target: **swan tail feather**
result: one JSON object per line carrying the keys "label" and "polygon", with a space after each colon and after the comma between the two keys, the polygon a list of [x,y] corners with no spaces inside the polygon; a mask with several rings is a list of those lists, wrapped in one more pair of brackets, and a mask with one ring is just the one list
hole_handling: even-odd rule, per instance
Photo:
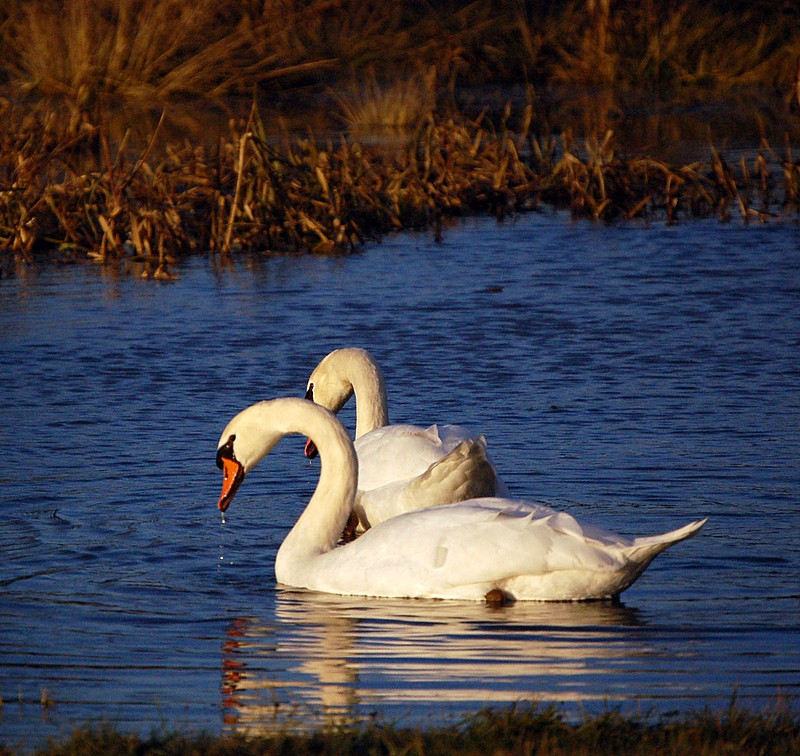
{"label": "swan tail feather", "polygon": [[625,549],[626,555],[633,562],[643,562],[646,566],[659,553],[672,545],[696,535],[705,524],[708,518],[692,522],[678,529],[656,536],[642,537],[635,539],[631,545]]}

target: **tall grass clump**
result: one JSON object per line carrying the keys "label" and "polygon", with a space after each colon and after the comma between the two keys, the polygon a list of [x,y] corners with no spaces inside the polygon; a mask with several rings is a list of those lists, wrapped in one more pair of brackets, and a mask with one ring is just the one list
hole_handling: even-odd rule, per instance
{"label": "tall grass clump", "polygon": [[339,106],[341,119],[351,134],[379,134],[389,132],[406,132],[414,128],[434,112],[436,100],[434,79],[437,72],[432,68],[427,75],[412,74],[405,77],[397,77],[380,83],[373,69],[363,80],[354,81],[340,94],[335,95]]}
{"label": "tall grass clump", "polygon": [[42,96],[59,96],[79,110],[89,109],[101,97],[116,96],[125,100],[166,100],[179,96],[219,97],[248,88],[261,81],[298,75],[327,65],[292,34],[297,25],[306,23],[313,8],[294,9],[276,0],[262,4],[257,15],[236,0],[11,0],[2,29],[2,63],[19,92]]}
{"label": "tall grass clump", "polygon": [[[26,90],[46,95],[62,95],[82,108],[100,93],[121,95],[125,97],[153,97],[181,91],[201,91],[213,86],[219,64],[234,51],[234,39],[216,34],[226,10],[225,4],[205,0],[189,3],[178,0],[65,0],[61,2],[39,0],[18,6],[10,20],[6,43],[11,44],[15,61],[12,72]],[[204,35],[206,39],[202,47],[197,44]]]}

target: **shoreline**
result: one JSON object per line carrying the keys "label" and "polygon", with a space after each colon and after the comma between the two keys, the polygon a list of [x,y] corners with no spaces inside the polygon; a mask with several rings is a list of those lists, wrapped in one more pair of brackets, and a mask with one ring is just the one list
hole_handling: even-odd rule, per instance
{"label": "shoreline", "polygon": [[[186,734],[166,729],[146,737],[122,733],[107,725],[77,728],[70,737],[48,741],[46,746],[33,750],[37,754],[56,756],[91,753],[116,754],[269,754],[273,753],[314,754],[412,753],[425,754],[530,753],[554,755],[581,753],[604,754],[723,754],[732,753],[787,754],[800,752],[800,714],[781,699],[760,714],[743,708],[733,696],[730,706],[723,712],[705,710],[672,719],[621,715],[614,710],[568,724],[557,707],[520,704],[504,708],[487,708],[463,718],[460,724],[406,727],[378,720],[334,723],[307,733],[296,734],[286,728],[269,735],[211,734]],[[7,744],[0,744],[0,754],[24,753]]]}

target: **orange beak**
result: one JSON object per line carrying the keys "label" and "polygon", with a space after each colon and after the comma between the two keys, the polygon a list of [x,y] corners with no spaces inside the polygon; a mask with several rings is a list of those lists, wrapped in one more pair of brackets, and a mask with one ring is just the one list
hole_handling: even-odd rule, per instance
{"label": "orange beak", "polygon": [[223,485],[221,494],[218,503],[219,510],[223,512],[227,509],[240,485],[244,478],[244,470],[242,465],[235,460],[226,457],[221,459],[223,468]]}

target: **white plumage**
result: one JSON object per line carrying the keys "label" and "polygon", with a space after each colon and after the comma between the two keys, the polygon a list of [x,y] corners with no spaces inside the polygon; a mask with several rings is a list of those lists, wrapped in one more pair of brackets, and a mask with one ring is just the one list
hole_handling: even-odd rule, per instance
{"label": "white plumage", "polygon": [[582,525],[569,514],[538,505],[501,498],[482,498],[408,512],[380,523],[353,542],[337,546],[339,536],[353,506],[359,465],[352,442],[340,422],[327,410],[302,399],[283,398],[254,404],[234,417],[221,435],[217,457],[226,474],[218,507],[225,511],[243,478],[286,433],[300,433],[314,440],[322,460],[319,482],[312,497],[278,551],[275,568],[278,581],[286,585],[337,594],[394,597],[419,597],[481,600],[493,592],[515,600],[568,600],[612,598],[628,588],[641,574],[656,555],[674,543],[694,535],[706,521],[699,520],[667,534],[630,540],[589,525]]}
{"label": "white plumage", "polygon": [[[359,530],[363,530],[404,512],[484,496],[504,495],[508,493],[488,456],[485,439],[458,425],[432,425],[428,427],[389,424],[385,381],[378,365],[366,350],[354,348],[344,348],[329,353],[313,371],[308,382],[306,398],[337,413],[354,394],[356,401],[356,432],[355,447],[359,462],[358,491],[354,510],[359,520]],[[313,443],[306,446],[306,453],[312,457],[315,451]]]}

